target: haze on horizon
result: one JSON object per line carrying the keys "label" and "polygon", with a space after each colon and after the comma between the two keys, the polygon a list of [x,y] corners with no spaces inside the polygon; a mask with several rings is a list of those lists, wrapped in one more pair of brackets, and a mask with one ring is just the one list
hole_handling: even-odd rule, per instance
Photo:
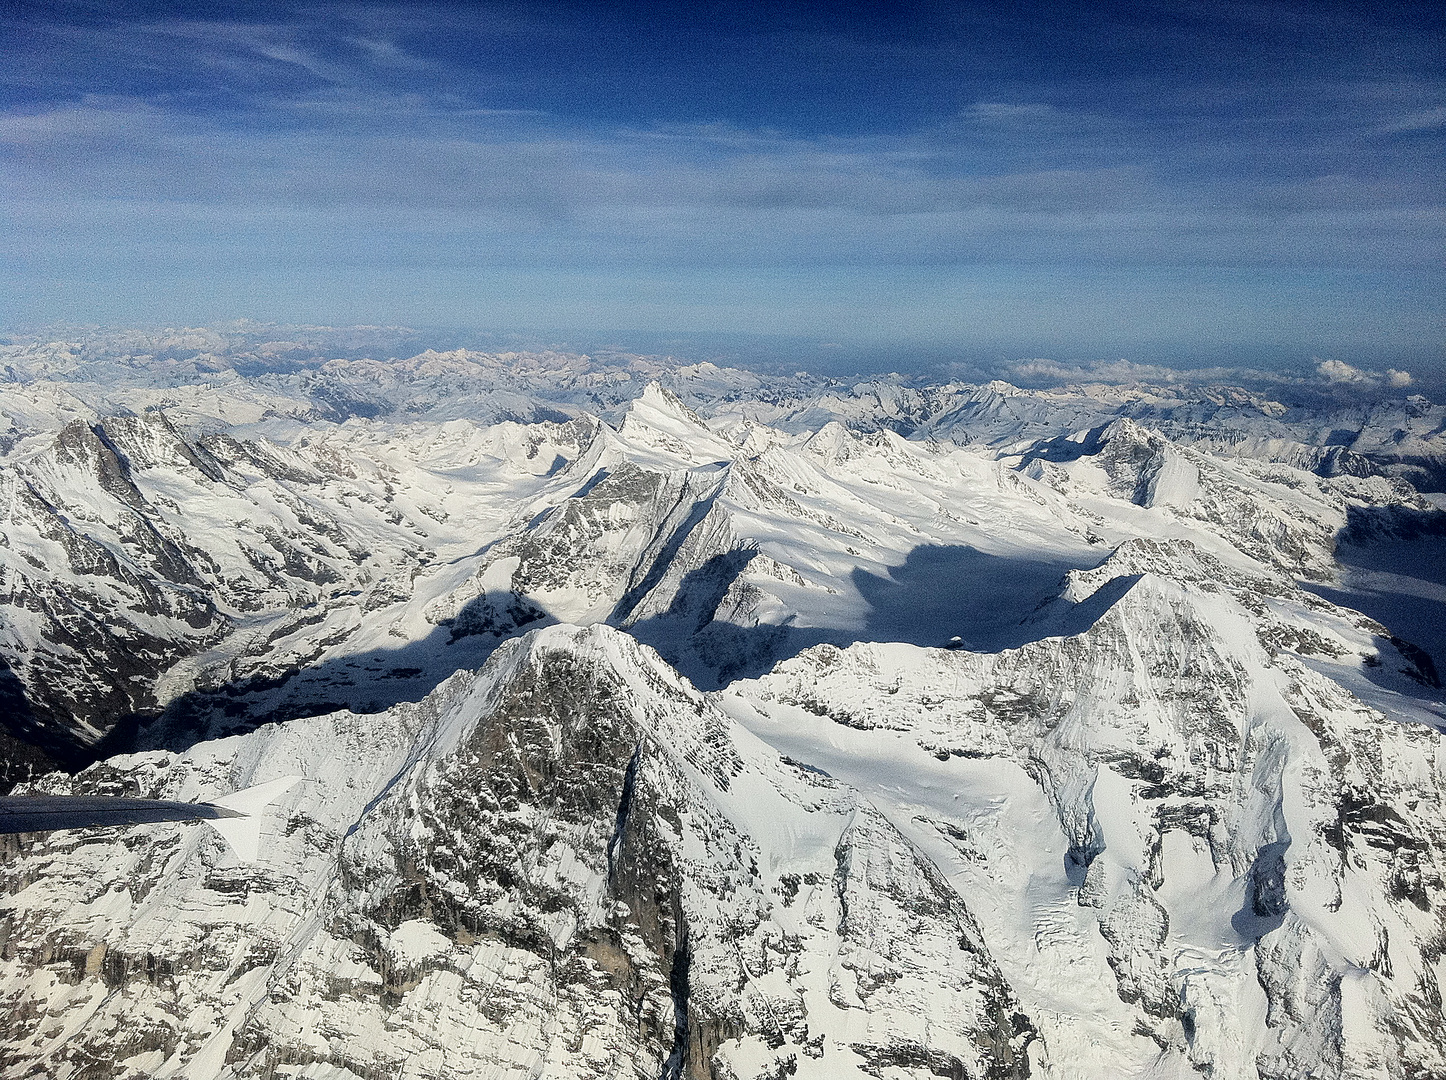
{"label": "haze on horizon", "polygon": [[0,40],[0,152],[7,226],[0,247],[0,324],[270,321],[464,326],[621,340],[805,338],[855,351],[889,346],[907,355],[1283,366],[1324,363],[1441,377],[1446,303],[1442,17],[1425,6],[1268,3],[1245,5],[778,4],[242,3],[216,4],[12,3]]}

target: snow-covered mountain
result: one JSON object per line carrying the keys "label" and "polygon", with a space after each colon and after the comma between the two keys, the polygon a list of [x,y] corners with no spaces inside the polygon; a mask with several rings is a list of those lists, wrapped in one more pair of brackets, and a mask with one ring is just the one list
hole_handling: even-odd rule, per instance
{"label": "snow-covered mountain", "polygon": [[423,352],[393,363],[199,331],[173,340],[12,344],[6,358],[0,629],[8,779],[29,789],[208,799],[288,773],[307,777],[276,806],[257,865],[242,864],[215,834],[183,824],[22,837],[7,846],[0,914],[0,1071],[9,1076],[1103,1077],[1446,1077],[1443,1015],[1446,730],[1446,517],[1433,480],[1446,456],[1446,412],[1421,397],[1362,406],[1278,402],[1255,390],[844,382],[626,357]]}

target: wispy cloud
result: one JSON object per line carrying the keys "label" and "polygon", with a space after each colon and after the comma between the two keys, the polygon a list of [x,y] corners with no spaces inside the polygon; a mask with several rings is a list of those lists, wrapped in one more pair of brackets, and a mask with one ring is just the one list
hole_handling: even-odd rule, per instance
{"label": "wispy cloud", "polygon": [[1399,133],[1437,130],[1446,128],[1446,105],[1416,111],[1400,117],[1386,124],[1384,130],[1389,133]]}
{"label": "wispy cloud", "polygon": [[170,109],[142,100],[99,98],[0,117],[0,145],[24,152],[7,164],[13,201],[42,203],[50,214],[77,200],[288,209],[357,207],[359,226],[377,211],[418,219],[445,214],[458,229],[513,230],[530,243],[540,225],[577,230],[551,239],[572,257],[598,261],[682,256],[701,262],[838,260],[869,265],[969,261],[1034,263],[1062,259],[1093,264],[1390,267],[1433,265],[1446,239],[1446,209],[1373,180],[1285,181],[1242,189],[1231,183],[1179,185],[1145,165],[981,171],[969,153],[917,132],[894,139],[796,138],[706,125],[656,138],[647,130],[579,131],[542,116],[461,109],[428,98],[352,91],[308,96],[271,112],[294,120],[261,128]]}
{"label": "wispy cloud", "polygon": [[976,102],[962,115],[967,119],[980,123],[1009,128],[1037,130],[1042,127],[1078,126],[1080,118],[1061,108],[1047,103],[988,102]]}

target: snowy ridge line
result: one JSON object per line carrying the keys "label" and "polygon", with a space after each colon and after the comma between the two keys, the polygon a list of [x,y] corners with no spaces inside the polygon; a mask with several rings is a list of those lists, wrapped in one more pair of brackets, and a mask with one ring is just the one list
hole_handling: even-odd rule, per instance
{"label": "snowy ridge line", "polygon": [[[142,513],[146,534],[161,540],[131,551],[117,534],[93,527],[80,534],[57,517],[63,497],[29,516],[12,514],[11,538],[35,553],[10,565],[16,586],[77,610],[86,626],[50,626],[30,613],[14,620],[8,649],[36,724],[85,747],[117,716],[212,708],[205,695],[280,680],[334,656],[343,670],[370,666],[346,658],[367,652],[382,664],[399,640],[417,642],[420,664],[401,662],[398,671],[417,670],[412,696],[453,668],[479,662],[487,643],[474,640],[471,655],[440,660],[422,639],[431,627],[466,614],[450,638],[501,637],[536,619],[638,621],[643,610],[664,618],[638,630],[705,686],[748,672],[815,622],[819,633],[839,639],[858,630],[859,615],[838,610],[789,614],[790,598],[756,601],[779,592],[760,575],[839,593],[832,579],[843,573],[889,583],[910,552],[961,541],[979,551],[1012,546],[1002,534],[972,535],[948,508],[952,492],[917,486],[942,481],[955,469],[964,483],[978,483],[978,453],[962,454],[935,440],[907,442],[890,433],[859,437],[833,421],[815,435],[762,434],[758,422],[706,421],[663,388],[651,383],[615,431],[606,424],[445,426],[472,473],[486,459],[500,465],[452,512],[435,500],[463,475],[455,466],[414,472],[412,492],[399,504],[396,451],[384,440],[371,468],[388,518],[383,532],[359,533],[357,452],[378,441],[359,432],[318,441],[301,437],[278,468],[276,454],[258,455],[235,441],[192,447],[161,412],[130,419],[102,439],[83,426],[67,426],[51,453],[55,461],[85,466],[66,474],[85,494],[77,513],[92,522]],[[1347,477],[1320,481],[1321,495],[1301,500],[1298,480],[1277,470],[1242,470],[1170,442],[1126,419],[1018,455],[1001,459],[1016,490],[1050,511],[1034,530],[1039,542],[1056,548],[1070,534],[1108,543],[1093,523],[1100,513],[1068,497],[1070,476],[1089,476],[1088,463],[1105,467],[1107,495],[1199,522],[1201,544],[1222,536],[1246,555],[1310,577],[1328,579],[1342,510],[1402,507],[1427,522],[1441,513],[1397,484]],[[174,494],[192,489],[201,509],[219,493],[229,498],[242,478],[216,479],[243,464],[245,494],[263,493],[255,536],[272,554],[248,541],[188,547]],[[668,639],[689,634],[668,620],[698,603],[729,611],[729,621],[780,639],[732,657],[700,639],[675,646]],[[305,602],[297,632],[256,641],[231,632],[255,604]],[[627,551],[596,550],[604,565],[572,547],[579,541],[612,543],[613,522],[600,522],[585,506],[636,507],[638,514]],[[455,533],[455,547],[444,554],[438,526],[473,512],[480,505],[499,503],[490,538]],[[84,569],[109,560],[116,587],[34,575],[34,566],[59,559]],[[122,643],[90,613],[112,608],[119,597],[148,614]],[[270,716],[307,707],[300,687],[269,707],[259,701],[242,714]],[[846,523],[861,514],[877,517],[866,542],[888,552],[872,565],[859,557],[865,532]],[[74,639],[107,664],[55,677],[75,656]],[[717,583],[696,600],[677,591],[690,573],[701,584],[708,558]],[[541,497],[529,507],[498,497],[498,480],[510,474],[523,480],[513,493]],[[843,546],[852,566],[825,552],[788,552],[789,541]],[[881,503],[879,496],[915,487],[924,510]],[[1025,525],[1018,506],[1001,506],[983,521]],[[673,528],[667,492],[675,492],[680,509],[693,491],[692,511]],[[247,569],[210,572],[227,544]],[[405,603],[409,593],[420,602],[368,627],[370,612]],[[330,701],[359,709],[370,705],[359,688]],[[709,611],[691,615],[695,630],[710,640],[728,631],[707,631]],[[569,584],[557,578],[558,559],[581,561]],[[224,584],[218,611],[204,593],[207,577]],[[729,581],[730,561],[752,562],[751,572]],[[61,550],[33,541],[31,529],[63,541]],[[448,576],[474,567],[471,583],[453,588]],[[192,598],[181,611],[165,596],[173,588]],[[329,686],[358,686],[357,676],[344,670]],[[266,519],[275,506],[287,507],[291,523]],[[1142,523],[1125,520],[1115,537],[1129,537]],[[331,484],[337,501],[319,500],[317,487]],[[1057,551],[1062,563],[1094,557]],[[396,525],[412,537],[396,550]],[[190,657],[198,651],[210,657],[199,671]],[[259,570],[263,575],[238,593],[238,584]],[[157,487],[152,502],[134,481]],[[537,566],[504,567],[513,556]],[[1051,490],[1064,497],[1061,507],[1042,494]],[[632,565],[605,565],[620,555]]]}

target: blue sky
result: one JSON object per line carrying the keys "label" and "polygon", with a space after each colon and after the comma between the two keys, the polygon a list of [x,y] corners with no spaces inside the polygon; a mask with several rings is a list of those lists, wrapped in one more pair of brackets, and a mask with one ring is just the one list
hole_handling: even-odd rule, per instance
{"label": "blue sky", "polygon": [[1443,17],[1427,4],[597,4],[156,4],[8,3],[0,46],[0,145],[5,223],[0,248],[0,322],[202,323],[241,317],[313,323],[394,323],[544,332],[587,342],[679,335],[780,335],[903,354],[1295,365],[1324,359],[1439,373],[1446,364]]}

